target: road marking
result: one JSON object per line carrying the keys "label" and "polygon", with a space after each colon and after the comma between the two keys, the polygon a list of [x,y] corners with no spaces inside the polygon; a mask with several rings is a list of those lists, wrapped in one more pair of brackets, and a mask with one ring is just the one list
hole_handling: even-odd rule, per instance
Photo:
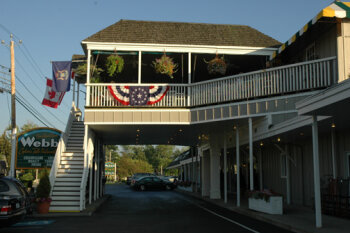
{"label": "road marking", "polygon": [[212,211],[191,201],[184,199],[186,201],[206,211],[223,219],[239,226],[245,229],[255,233],[261,233],[259,232],[254,230],[240,223],[223,216]]}

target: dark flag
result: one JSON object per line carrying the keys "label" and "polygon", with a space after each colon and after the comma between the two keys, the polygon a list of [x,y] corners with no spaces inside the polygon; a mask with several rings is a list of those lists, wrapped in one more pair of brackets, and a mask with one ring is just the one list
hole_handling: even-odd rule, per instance
{"label": "dark flag", "polygon": [[130,105],[133,106],[147,105],[147,104],[149,97],[149,87],[147,86],[138,86],[140,87],[135,86],[131,86],[129,87],[130,99]]}
{"label": "dark flag", "polygon": [[52,87],[54,91],[59,92],[66,92],[70,90],[71,70],[71,62],[69,61],[62,61],[58,62],[52,62],[53,74],[53,85]]}

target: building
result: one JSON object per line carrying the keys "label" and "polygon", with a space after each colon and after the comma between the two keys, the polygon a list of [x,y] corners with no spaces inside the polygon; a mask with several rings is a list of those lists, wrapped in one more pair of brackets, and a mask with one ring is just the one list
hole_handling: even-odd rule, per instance
{"label": "building", "polygon": [[54,186],[52,194],[53,200],[51,211],[82,211],[87,202],[92,202],[102,196],[102,175],[104,167],[103,144],[167,144],[192,146],[191,157],[169,167],[186,171],[186,178],[200,185],[196,186],[202,195],[215,199],[222,198],[226,200],[228,193],[234,194],[239,206],[242,190],[271,189],[284,195],[286,204],[297,204],[315,207],[316,226],[321,228],[321,194],[326,195],[329,179],[342,178],[347,179],[349,175],[349,156],[347,143],[350,139],[347,131],[349,72],[348,54],[350,26],[347,12],[350,8],[350,3],[336,2],[321,11],[287,42],[283,44],[249,26],[122,20],[83,40],[82,45],[87,59],[87,73],[80,73],[77,78],[79,83],[85,83],[87,89],[85,108],[82,119],[79,109],[73,105],[66,132],[59,145],[51,175]]}

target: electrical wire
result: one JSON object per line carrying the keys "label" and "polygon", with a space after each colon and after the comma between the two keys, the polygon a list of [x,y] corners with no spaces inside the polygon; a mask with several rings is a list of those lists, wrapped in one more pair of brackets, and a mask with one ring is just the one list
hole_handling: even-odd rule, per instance
{"label": "electrical wire", "polygon": [[31,114],[38,120],[43,124],[48,127],[50,127],[38,117],[30,110],[28,108],[22,101],[22,100],[16,97],[17,102],[20,104]]}

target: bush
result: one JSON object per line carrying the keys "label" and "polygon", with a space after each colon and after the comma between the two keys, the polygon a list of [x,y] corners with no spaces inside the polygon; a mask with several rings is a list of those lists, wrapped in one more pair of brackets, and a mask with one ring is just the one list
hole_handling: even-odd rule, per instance
{"label": "bush", "polygon": [[36,201],[39,202],[46,201],[50,201],[51,199],[49,198],[51,189],[51,186],[49,178],[48,173],[49,172],[45,171],[41,178],[38,186],[36,192]]}

